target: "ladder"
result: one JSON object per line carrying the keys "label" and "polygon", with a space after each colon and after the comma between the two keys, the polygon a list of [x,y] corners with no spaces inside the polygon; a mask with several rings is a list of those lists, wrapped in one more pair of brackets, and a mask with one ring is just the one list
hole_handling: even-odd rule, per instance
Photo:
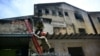
{"label": "ladder", "polygon": [[36,49],[36,50],[40,56],[42,53],[43,53],[41,47],[38,42],[36,36],[33,34],[32,33],[33,32],[32,27],[28,19],[25,19],[25,24],[30,35],[31,34],[32,34],[32,40]]}

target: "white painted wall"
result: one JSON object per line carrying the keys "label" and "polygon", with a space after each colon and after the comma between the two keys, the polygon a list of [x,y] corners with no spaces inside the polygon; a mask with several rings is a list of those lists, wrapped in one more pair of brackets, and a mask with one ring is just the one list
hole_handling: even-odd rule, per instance
{"label": "white painted wall", "polygon": [[48,23],[44,23],[44,32],[48,32],[49,34],[53,34],[53,26],[52,25]]}

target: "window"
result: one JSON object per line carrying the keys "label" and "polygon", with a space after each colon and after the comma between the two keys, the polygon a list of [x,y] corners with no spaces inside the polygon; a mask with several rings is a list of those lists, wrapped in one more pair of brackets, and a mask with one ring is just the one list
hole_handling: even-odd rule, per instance
{"label": "window", "polygon": [[51,23],[52,20],[51,19],[43,18],[43,21],[46,23],[52,24]]}
{"label": "window", "polygon": [[42,10],[40,9],[38,9],[36,13],[37,16],[42,16]]}
{"label": "window", "polygon": [[47,9],[45,9],[45,14],[49,14],[49,10]]}
{"label": "window", "polygon": [[84,21],[82,15],[80,13],[76,12],[73,14],[75,14],[75,18],[80,21]]}
{"label": "window", "polygon": [[62,17],[63,15],[61,11],[60,12],[59,10],[58,15]]}
{"label": "window", "polygon": [[56,15],[56,11],[54,10],[52,10],[52,15]]}
{"label": "window", "polygon": [[68,47],[69,54],[72,56],[84,56],[84,54],[82,48],[83,47]]}
{"label": "window", "polygon": [[97,17],[99,24],[100,22],[100,17]]}
{"label": "window", "polygon": [[86,32],[84,28],[79,28],[79,33],[81,34],[85,34]]}
{"label": "window", "polygon": [[65,16],[68,16],[68,13],[66,12],[64,12]]}
{"label": "window", "polygon": [[42,13],[42,9],[41,11],[39,8],[38,13]]}

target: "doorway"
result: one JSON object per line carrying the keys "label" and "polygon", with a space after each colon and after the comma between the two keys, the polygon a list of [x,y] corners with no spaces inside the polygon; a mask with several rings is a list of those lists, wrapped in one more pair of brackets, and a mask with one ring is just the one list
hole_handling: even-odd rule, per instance
{"label": "doorway", "polygon": [[83,47],[68,47],[69,54],[72,56],[84,56],[84,54],[82,48]]}

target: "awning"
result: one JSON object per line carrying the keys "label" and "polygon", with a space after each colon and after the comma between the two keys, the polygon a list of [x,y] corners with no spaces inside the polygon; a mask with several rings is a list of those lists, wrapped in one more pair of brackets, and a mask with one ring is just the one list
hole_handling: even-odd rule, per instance
{"label": "awning", "polygon": [[6,49],[12,48],[16,49],[17,48],[28,48],[29,44],[29,39],[30,41],[31,35],[29,34],[0,34],[0,48],[3,49],[4,47],[4,49],[8,48]]}

